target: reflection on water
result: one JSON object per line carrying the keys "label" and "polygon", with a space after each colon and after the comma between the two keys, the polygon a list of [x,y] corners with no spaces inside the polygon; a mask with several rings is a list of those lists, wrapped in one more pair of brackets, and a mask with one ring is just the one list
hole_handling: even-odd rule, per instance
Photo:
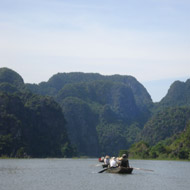
{"label": "reflection on water", "polygon": [[113,190],[117,189],[124,190],[124,189],[133,190],[139,189],[144,190],[189,190],[190,184],[189,178],[190,174],[190,162],[160,161],[152,161],[134,160],[130,161],[130,165],[137,168],[142,168],[154,170],[154,172],[139,170],[134,170],[132,175],[124,175],[104,173],[99,174],[98,171],[103,170],[96,159],[8,159],[2,160],[0,162],[0,190],[55,190],[59,189],[68,190],[89,190],[106,189]]}

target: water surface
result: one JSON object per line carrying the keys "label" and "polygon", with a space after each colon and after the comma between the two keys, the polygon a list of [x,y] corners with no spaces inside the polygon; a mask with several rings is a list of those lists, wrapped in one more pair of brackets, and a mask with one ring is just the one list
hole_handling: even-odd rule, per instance
{"label": "water surface", "polygon": [[96,166],[100,163],[95,159],[4,159],[0,159],[0,189],[3,190],[70,190],[98,190],[103,189],[110,190],[114,190],[118,189],[123,190],[169,190],[190,190],[190,162],[174,161],[156,161],[134,160],[130,160],[130,165],[137,168],[142,168],[154,170],[153,172],[140,170],[134,170],[132,174],[123,174],[97,173],[102,170],[101,166]]}

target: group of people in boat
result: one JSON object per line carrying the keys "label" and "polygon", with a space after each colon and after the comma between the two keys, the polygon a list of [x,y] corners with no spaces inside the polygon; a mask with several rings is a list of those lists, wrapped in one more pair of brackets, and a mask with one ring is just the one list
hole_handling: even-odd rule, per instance
{"label": "group of people in boat", "polygon": [[111,157],[111,159],[108,155],[104,157],[102,157],[98,160],[101,162],[104,162],[103,167],[114,167],[112,168],[117,167],[119,166],[128,168],[129,167],[129,163],[128,158],[126,154],[123,154],[122,157]]}

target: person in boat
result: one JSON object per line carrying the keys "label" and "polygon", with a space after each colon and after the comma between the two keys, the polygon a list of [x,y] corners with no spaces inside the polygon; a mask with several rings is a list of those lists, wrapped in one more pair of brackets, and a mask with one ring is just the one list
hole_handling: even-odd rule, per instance
{"label": "person in boat", "polygon": [[120,159],[119,166],[124,167],[130,167],[129,164],[128,158],[126,154],[123,154],[121,158],[120,157],[119,161]]}
{"label": "person in boat", "polygon": [[110,163],[110,157],[108,156],[107,155],[104,159],[104,163],[105,165],[109,165]]}
{"label": "person in boat", "polygon": [[117,167],[117,165],[116,158],[114,157],[112,157],[110,161],[110,167]]}
{"label": "person in boat", "polygon": [[99,160],[99,162],[104,162],[104,157],[100,157]]}

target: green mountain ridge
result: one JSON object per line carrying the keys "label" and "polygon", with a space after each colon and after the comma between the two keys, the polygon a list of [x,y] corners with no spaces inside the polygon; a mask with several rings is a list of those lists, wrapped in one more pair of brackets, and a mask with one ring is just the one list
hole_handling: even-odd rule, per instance
{"label": "green mountain ridge", "polygon": [[[138,146],[136,150],[143,152],[140,157],[159,157],[158,154],[172,156],[176,150],[172,149],[172,153],[167,152],[163,153],[156,150],[163,147],[169,151],[168,145],[161,143],[170,138],[170,144],[175,143],[176,137],[183,133],[188,124],[190,116],[190,109],[189,105],[190,101],[190,80],[184,82],[177,81],[172,84],[166,96],[159,103],[153,103],[150,96],[144,86],[137,81],[134,77],[118,75],[104,76],[97,73],[58,73],[51,77],[47,82],[43,82],[39,84],[25,84],[21,76],[10,69],[6,68],[0,68],[0,104],[1,108],[0,133],[0,155],[17,156],[21,156],[25,153],[33,157],[56,157],[76,155],[76,149],[79,156],[89,156],[94,157],[107,154],[114,155],[118,155],[119,150],[130,149],[135,154],[134,147]],[[11,105],[15,105],[18,110],[12,111]],[[185,149],[185,155],[188,151],[187,145]],[[12,139],[18,139],[14,144]],[[179,158],[183,157],[176,154]],[[13,144],[17,145],[16,149]]]}
{"label": "green mountain ridge", "polygon": [[185,82],[175,81],[170,87],[166,96],[160,101],[159,106],[163,107],[172,106],[190,106],[190,79],[189,79]]}
{"label": "green mountain ridge", "polygon": [[144,126],[143,130],[141,131],[136,143],[132,146],[129,150],[130,157],[135,158],[154,159],[152,158],[163,159],[186,159],[190,160],[190,140],[189,136],[190,126],[190,98],[190,78],[185,82],[175,81],[171,86],[166,96],[158,103],[153,107],[152,112],[152,116]]}
{"label": "green mountain ridge", "polygon": [[52,98],[48,97],[44,97],[37,95],[33,94],[27,90],[21,77],[15,72],[6,68],[2,68],[4,69],[0,69],[0,156],[17,157],[61,157],[70,156],[74,155],[74,151],[71,146],[68,138],[67,133],[65,126],[65,119],[59,106]]}
{"label": "green mountain ridge", "polygon": [[10,69],[5,68],[1,68],[0,71],[0,83],[4,83],[5,82],[12,85],[17,87],[19,89],[24,87],[24,81],[21,76],[17,73],[13,71]]}
{"label": "green mountain ridge", "polygon": [[[84,155],[97,156],[104,153],[117,154],[120,148],[129,147],[135,138],[136,135],[133,131],[133,137],[127,135],[129,132],[134,130],[129,126],[133,125],[137,126],[137,130],[142,127],[149,117],[150,113],[149,109],[153,104],[150,96],[145,88],[132,76],[123,76],[119,75],[105,76],[99,74],[85,73],[58,73],[49,79],[48,82],[44,82],[37,85],[28,84],[27,87],[35,93],[52,96],[61,106],[67,122],[67,130],[72,143],[76,146],[79,152],[79,155]],[[112,149],[108,146],[112,143]],[[117,140],[118,144],[114,144]]]}

